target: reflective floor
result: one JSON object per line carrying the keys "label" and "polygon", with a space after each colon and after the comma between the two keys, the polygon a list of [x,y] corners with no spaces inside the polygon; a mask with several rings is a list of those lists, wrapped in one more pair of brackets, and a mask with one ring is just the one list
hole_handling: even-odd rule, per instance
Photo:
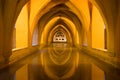
{"label": "reflective floor", "polygon": [[38,53],[33,54],[24,59],[19,61],[16,63],[15,63],[9,67],[5,69],[0,71],[0,80],[120,80],[120,70],[113,67],[108,64],[105,63],[89,56],[85,54],[76,48],[66,44],[59,44],[55,43],[43,49],[43,50]]}

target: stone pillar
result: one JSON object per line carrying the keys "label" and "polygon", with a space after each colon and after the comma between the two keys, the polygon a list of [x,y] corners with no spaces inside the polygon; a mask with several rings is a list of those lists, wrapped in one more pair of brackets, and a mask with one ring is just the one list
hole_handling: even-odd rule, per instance
{"label": "stone pillar", "polygon": [[[92,33],[91,33],[91,29],[87,32],[87,43],[88,43],[88,48],[90,48],[91,49],[92,48]],[[91,28],[91,27],[90,27]]]}
{"label": "stone pillar", "polygon": [[[4,1],[0,0],[0,61],[3,63],[6,59],[8,61],[9,58],[12,52],[12,29],[10,24],[7,23],[11,23],[11,21],[10,17],[6,17],[10,14],[7,14],[10,12],[6,12],[5,14],[5,8],[6,6],[4,4]],[[4,5],[4,9],[3,6],[3,4]]]}
{"label": "stone pillar", "polygon": [[88,44],[88,48],[90,48],[91,50],[92,46],[92,15],[93,9],[93,5],[90,1],[88,4],[89,5],[90,17],[90,23],[89,28],[87,32]]}
{"label": "stone pillar", "polygon": [[[10,56],[12,54],[12,35],[14,35],[12,34],[12,30],[10,28],[12,28],[10,27],[10,28],[8,27],[6,29],[4,28],[4,33],[3,33],[3,56],[5,60],[8,60]],[[5,26],[4,26],[5,27]],[[10,31],[9,31],[10,30]]]}
{"label": "stone pillar", "polygon": [[[12,40],[13,40],[13,29],[14,29],[14,17],[13,17],[14,13],[12,13],[12,10],[8,10],[8,7],[10,7],[10,5],[6,5],[4,6],[5,8],[4,10],[1,11],[5,14],[2,14],[3,18],[2,20],[3,21],[3,35],[2,38],[3,38],[3,42],[2,42],[3,43],[3,57],[4,57],[5,61],[8,61],[10,56],[12,54]],[[4,4],[3,4],[4,5]],[[8,14],[9,13],[9,14]]]}
{"label": "stone pillar", "polygon": [[[109,56],[115,56],[114,50],[115,46],[114,48],[114,43],[115,33],[114,35],[115,30],[112,24],[112,26],[110,25],[108,25],[110,26],[107,33],[107,49],[109,53]],[[108,24],[110,24],[109,22]]]}
{"label": "stone pillar", "polygon": [[4,60],[2,53],[3,55],[3,29],[2,16],[2,1],[0,0],[0,65]]}
{"label": "stone pillar", "polygon": [[[120,58],[120,4],[119,4],[118,5],[118,15],[116,21],[116,25],[115,38],[115,49],[116,57]],[[117,3],[120,3],[120,0],[119,2]],[[119,60],[120,60],[120,59],[119,58]]]}

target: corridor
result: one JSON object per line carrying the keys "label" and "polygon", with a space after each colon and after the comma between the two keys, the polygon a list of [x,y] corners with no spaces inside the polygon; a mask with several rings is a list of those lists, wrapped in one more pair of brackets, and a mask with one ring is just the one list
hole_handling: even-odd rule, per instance
{"label": "corridor", "polygon": [[120,80],[120,0],[0,0],[0,80]]}
{"label": "corridor", "polygon": [[0,80],[120,80],[120,70],[112,66],[101,61],[91,57],[85,54],[80,50],[77,48],[73,46],[71,46],[65,43],[54,43],[46,47],[37,53],[31,55],[15,63],[8,67],[3,70],[0,71]]}

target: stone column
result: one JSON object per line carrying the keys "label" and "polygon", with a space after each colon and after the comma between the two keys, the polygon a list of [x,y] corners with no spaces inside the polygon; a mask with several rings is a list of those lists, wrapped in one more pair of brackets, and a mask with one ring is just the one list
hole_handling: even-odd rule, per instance
{"label": "stone column", "polygon": [[[3,56],[5,60],[8,60],[10,56],[12,53],[12,34],[13,36],[12,32],[11,27],[6,27],[8,28],[4,28],[3,39]],[[4,25],[4,27],[5,27],[5,26]]]}
{"label": "stone column", "polygon": [[[114,35],[115,30],[113,26],[114,25],[108,25],[110,26],[107,33],[107,49],[109,53],[109,56],[115,56],[114,49],[115,48],[114,45],[114,41],[115,33]],[[110,24],[110,23],[111,22],[107,23]]]}
{"label": "stone column", "polygon": [[[115,38],[115,49],[116,57],[120,58],[120,4],[119,4],[118,5],[118,15],[116,21],[116,25]],[[117,3],[120,3],[120,0],[119,2]],[[120,60],[120,59],[119,58],[119,60]]]}
{"label": "stone column", "polygon": [[2,1],[0,0],[0,64],[5,61],[4,60],[2,53],[3,55],[3,28],[2,15]]}

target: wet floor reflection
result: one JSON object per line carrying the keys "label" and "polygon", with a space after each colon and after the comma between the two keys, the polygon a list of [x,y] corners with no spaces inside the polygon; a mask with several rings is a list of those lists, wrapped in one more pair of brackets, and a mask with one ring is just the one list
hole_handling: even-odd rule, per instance
{"label": "wet floor reflection", "polygon": [[[78,49],[67,44],[60,44],[54,43],[48,47],[44,48],[43,52],[42,52],[31,58],[26,59],[15,64],[8,69],[3,70],[0,74],[0,80],[114,80],[120,80],[119,74],[117,73],[120,73],[115,71],[117,70],[113,68],[105,65],[103,63],[101,64],[99,60],[98,63],[95,59],[95,61],[88,56],[87,56],[79,50]],[[99,62],[100,63],[100,67],[99,64]],[[16,65],[18,66],[15,66]],[[117,76],[114,76],[115,75]]]}

